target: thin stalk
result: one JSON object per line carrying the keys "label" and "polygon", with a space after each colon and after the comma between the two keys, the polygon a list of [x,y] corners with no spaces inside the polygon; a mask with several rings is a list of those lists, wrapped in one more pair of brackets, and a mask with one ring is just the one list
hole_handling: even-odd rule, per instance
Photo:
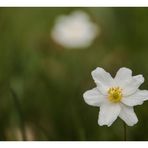
{"label": "thin stalk", "polygon": [[25,129],[25,122],[23,113],[19,99],[17,95],[13,89],[11,87],[10,91],[11,90],[12,97],[13,99],[14,105],[19,117],[20,123],[20,127],[22,135],[22,140],[25,141],[27,140]]}
{"label": "thin stalk", "polygon": [[125,122],[123,122],[124,131],[123,132],[123,140],[126,141],[127,141],[127,127]]}

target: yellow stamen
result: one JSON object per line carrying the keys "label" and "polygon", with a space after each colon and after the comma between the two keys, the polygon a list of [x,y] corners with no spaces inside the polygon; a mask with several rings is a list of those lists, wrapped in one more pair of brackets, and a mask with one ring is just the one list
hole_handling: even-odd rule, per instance
{"label": "yellow stamen", "polygon": [[123,95],[122,94],[122,89],[119,87],[111,87],[108,91],[108,99],[112,102],[116,103],[121,101]]}

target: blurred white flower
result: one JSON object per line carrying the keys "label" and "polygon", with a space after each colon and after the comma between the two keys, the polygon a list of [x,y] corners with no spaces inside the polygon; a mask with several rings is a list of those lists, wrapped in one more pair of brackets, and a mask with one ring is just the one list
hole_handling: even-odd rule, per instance
{"label": "blurred white flower", "polygon": [[100,107],[100,109],[98,123],[100,126],[104,125],[111,126],[112,123],[116,120],[118,116],[129,126],[132,126],[138,122],[138,120],[133,108],[133,106],[140,105],[146,100],[148,100],[148,91],[146,90],[142,90],[138,89],[140,85],[144,82],[144,79],[142,75],[140,75],[132,76],[132,72],[130,69],[126,68],[120,68],[117,73],[115,77],[116,78],[112,78],[110,74],[108,73],[103,69],[98,67],[91,73],[94,80],[97,86],[91,90],[86,91],[83,95],[85,102],[90,105]]}
{"label": "blurred white flower", "polygon": [[56,20],[56,22],[54,27],[51,33],[51,37],[52,37],[54,41],[63,46],[67,48],[85,48],[91,45],[91,44],[96,37],[99,32],[100,34],[100,28],[98,28],[97,24],[93,23],[90,19],[89,15],[82,11],[76,11],[67,16],[65,15],[59,16]]}

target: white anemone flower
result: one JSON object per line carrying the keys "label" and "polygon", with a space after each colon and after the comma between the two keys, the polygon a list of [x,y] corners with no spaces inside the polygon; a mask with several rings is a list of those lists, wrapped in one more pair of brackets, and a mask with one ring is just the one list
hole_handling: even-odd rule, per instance
{"label": "white anemone flower", "polygon": [[88,14],[84,12],[79,10],[80,11],[75,11],[72,13],[68,15],[62,15],[58,17],[57,18],[54,26],[51,33],[51,36],[53,40],[64,47],[69,48],[85,48],[91,45],[93,41],[96,37],[100,31],[97,25],[91,21],[89,16]]}
{"label": "white anemone flower", "polygon": [[141,75],[132,76],[132,71],[129,69],[124,67],[119,69],[115,77],[113,78],[112,79],[111,75],[102,68],[98,67],[91,73],[94,80],[96,84],[96,87],[90,90],[86,91],[83,95],[85,102],[90,105],[100,107],[99,117],[98,119],[98,123],[100,126],[104,125],[111,126],[113,122],[117,119],[118,115],[128,126],[132,126],[138,122],[138,119],[134,111],[133,107],[137,105],[141,105],[145,100],[148,100],[148,91],[146,90],[140,90],[139,87],[144,81],[144,77]]}

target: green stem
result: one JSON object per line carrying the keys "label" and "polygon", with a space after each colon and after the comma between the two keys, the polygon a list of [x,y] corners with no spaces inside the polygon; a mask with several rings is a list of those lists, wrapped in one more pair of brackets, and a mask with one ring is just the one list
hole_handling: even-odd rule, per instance
{"label": "green stem", "polygon": [[15,107],[19,117],[20,123],[20,127],[22,135],[22,140],[25,141],[27,140],[25,129],[24,117],[20,102],[19,103],[19,99],[17,95],[13,89],[11,88],[10,87],[11,92]]}
{"label": "green stem", "polygon": [[126,124],[127,123],[123,122],[124,132],[123,137],[124,141],[127,141],[127,131]]}

